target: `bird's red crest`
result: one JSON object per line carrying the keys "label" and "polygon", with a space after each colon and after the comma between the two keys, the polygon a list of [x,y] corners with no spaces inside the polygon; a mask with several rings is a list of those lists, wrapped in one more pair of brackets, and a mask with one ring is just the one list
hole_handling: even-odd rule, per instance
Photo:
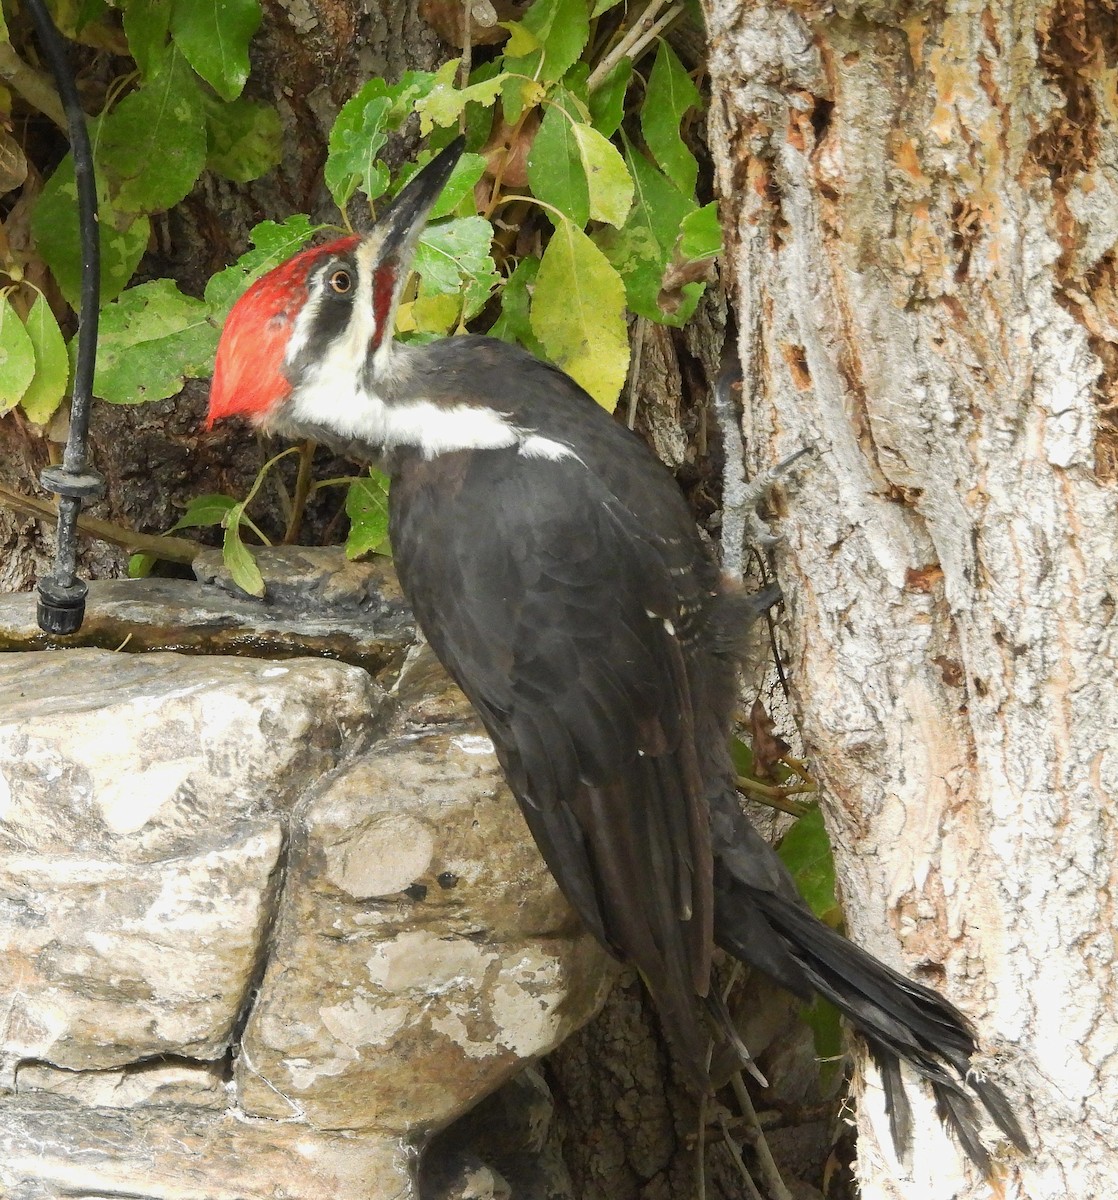
{"label": "bird's red crest", "polygon": [[292,389],[282,370],[284,354],[297,317],[307,297],[306,281],[314,266],[324,258],[353,249],[360,239],[351,235],[325,245],[304,250],[260,278],[239,299],[227,317],[217,351],[208,407],[207,428],[223,418],[235,415],[260,420]]}

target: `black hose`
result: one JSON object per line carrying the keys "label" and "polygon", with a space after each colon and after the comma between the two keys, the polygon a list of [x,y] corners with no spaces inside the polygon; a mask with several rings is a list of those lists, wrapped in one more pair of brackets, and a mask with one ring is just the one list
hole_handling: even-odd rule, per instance
{"label": "black hose", "polygon": [[83,500],[102,494],[104,478],[88,464],[87,445],[97,340],[100,286],[100,263],[96,189],[93,160],[85,119],[64,44],[42,0],[26,0],[45,58],[51,70],[67,117],[69,137],[75,167],[82,266],[76,360],[68,437],[62,465],[47,467],[39,474],[42,487],[59,495],[55,570],[40,581],[37,617],[41,630],[54,634],[76,633],[84,618],[87,584],[76,577],[77,519]]}

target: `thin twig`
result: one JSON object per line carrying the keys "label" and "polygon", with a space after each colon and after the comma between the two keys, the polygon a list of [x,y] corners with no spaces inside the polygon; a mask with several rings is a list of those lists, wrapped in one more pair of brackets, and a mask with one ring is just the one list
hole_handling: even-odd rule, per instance
{"label": "thin twig", "polygon": [[301,525],[312,486],[312,462],[316,443],[312,438],[301,443],[295,490],[291,511],[282,541],[283,545],[292,545],[300,533]]}
{"label": "thin twig", "polygon": [[724,1110],[718,1113],[718,1119],[723,1137],[723,1143],[736,1166],[751,1200],[764,1200],[742,1157],[738,1145],[730,1133]]}
{"label": "thin twig", "polygon": [[783,1181],[769,1147],[741,1072],[739,1070],[730,1079],[743,1116],[755,1135],[754,1148],[766,1185],[774,1200],[792,1200],[791,1195]]}
{"label": "thin twig", "polygon": [[787,798],[789,793],[815,792],[815,787],[807,787],[790,789],[768,786],[747,778],[738,776],[736,782],[737,790],[748,798],[770,807],[797,817],[803,817],[812,807]]}
{"label": "thin twig", "polygon": [[606,54],[590,74],[587,85],[591,92],[600,87],[613,69],[623,59],[636,59],[641,50],[684,10],[684,5],[674,4],[658,22],[656,18],[668,0],[651,0],[649,5],[611,51]]}
{"label": "thin twig", "polygon": [[[147,554],[160,559],[190,565],[204,548],[199,543],[183,538],[143,534],[87,515],[79,515],[77,523],[77,530],[84,535],[114,544],[135,552]],[[0,505],[34,518],[58,522],[57,509],[51,502],[12,491],[0,484]]]}
{"label": "thin twig", "polygon": [[32,68],[18,55],[10,41],[0,41],[0,77],[30,105],[41,112],[65,132],[68,128],[64,108],[57,92],[51,84],[49,77]]}

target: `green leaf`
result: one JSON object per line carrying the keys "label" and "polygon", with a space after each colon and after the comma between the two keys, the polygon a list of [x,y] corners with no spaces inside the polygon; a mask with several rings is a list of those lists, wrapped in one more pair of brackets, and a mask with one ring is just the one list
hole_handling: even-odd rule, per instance
{"label": "green leaf", "polygon": [[670,261],[673,247],[683,221],[696,207],[694,201],[684,195],[641,154],[627,146],[626,161],[635,184],[635,199],[627,220],[621,229],[602,228],[595,236],[596,242],[624,280],[629,307],[635,312],[657,322],[679,326],[692,314],[703,289],[700,283],[687,284],[682,290],[683,302],[674,314],[666,314],[657,304],[665,269]]}
{"label": "green leaf", "polygon": [[231,510],[238,507],[238,502],[232,497],[221,494],[208,494],[196,498],[190,502],[183,515],[167,532],[171,532],[185,528],[213,526],[223,524]]}
{"label": "green leaf", "polygon": [[265,590],[264,582],[252,553],[244,543],[240,533],[240,519],[243,514],[243,505],[236,505],[227,513],[225,533],[223,541],[223,560],[235,583],[244,591],[252,596],[263,597]]}
{"label": "green leaf", "polygon": [[282,158],[282,125],[276,108],[262,102],[240,98],[229,103],[208,99],[205,107],[208,148],[206,167],[235,182],[242,183],[258,178],[276,166]]}
{"label": "green leaf", "polygon": [[632,74],[632,60],[626,57],[621,59],[611,70],[602,82],[590,95],[589,104],[592,124],[605,137],[611,137],[619,127],[624,115],[624,104],[629,82]]}
{"label": "green leaf", "polygon": [[182,200],[191,190],[204,167],[206,158],[206,140],[201,93],[195,76],[180,52],[171,50],[149,82],[120,102],[101,122],[96,143],[96,160],[117,208],[125,212],[144,213],[162,212]]}
{"label": "green leaf", "polygon": [[352,560],[370,553],[389,554],[388,533],[389,512],[388,505],[388,477],[377,470],[370,470],[369,476],[354,481],[348,489],[345,502],[345,510],[351,524],[345,545],[346,558]]}
{"label": "green leaf", "polygon": [[434,84],[428,93],[416,101],[414,107],[420,118],[420,132],[422,137],[427,137],[435,126],[447,127],[456,123],[468,103],[477,103],[487,107],[494,105],[505,81],[505,74],[499,74],[460,89],[456,86],[455,79],[461,59],[452,59],[436,73]]}
{"label": "green leaf", "polygon": [[564,221],[558,226],[548,244],[539,267],[531,305],[531,326],[550,358],[611,412],[627,375],[629,350],[624,314],[625,296],[623,281],[592,241],[572,223]]}
{"label": "green leaf", "polygon": [[262,15],[259,0],[175,0],[171,21],[171,31],[175,42],[196,72],[225,100],[234,100],[240,95],[249,74],[248,46],[260,24]]}
{"label": "green leaf", "polygon": [[842,1072],[842,1062],[844,1055],[844,1043],[841,1016],[833,1004],[817,996],[813,1002],[801,1010],[801,1017],[812,1030],[815,1054],[820,1066],[821,1085],[825,1091],[837,1085]]}
{"label": "green leaf", "polygon": [[562,85],[570,95],[574,102],[575,110],[571,115],[584,122],[590,122],[588,77],[590,70],[589,64],[584,61],[577,61],[563,76]]}
{"label": "green leaf", "polygon": [[591,19],[597,18],[604,13],[619,4],[622,0],[596,0],[591,13]]}
{"label": "green leaf", "polygon": [[127,565],[127,578],[147,578],[158,561],[156,556],[143,553],[135,553],[129,557]]}
{"label": "green leaf", "polygon": [[826,833],[821,810],[816,806],[796,821],[781,841],[777,852],[793,877],[801,894],[818,918],[836,928],[841,922],[841,911],[835,895],[835,873],[829,840]]}
{"label": "green leaf", "polygon": [[667,42],[661,40],[641,110],[642,133],[650,151],[667,176],[689,197],[694,195],[697,177],[697,162],[680,135],[680,124],[684,114],[700,102],[699,93],[679,59]]}
{"label": "green leaf", "polygon": [[[484,173],[487,165],[484,156],[466,152],[458,160],[442,192],[432,208],[427,221],[434,221],[455,213],[470,194]],[[434,157],[434,151],[421,154],[415,163],[405,165],[394,180],[392,190],[395,195],[424,166]],[[471,200],[469,211],[457,215],[472,215],[477,211]]]}
{"label": "green leaf", "polygon": [[344,209],[355,190],[360,189],[372,200],[383,194],[389,184],[389,171],[376,157],[387,141],[386,131],[393,105],[383,80],[373,79],[344,105],[331,130],[328,156],[324,171],[326,183],[339,209]]}
{"label": "green leaf", "polygon": [[583,160],[568,111],[573,105],[568,93],[557,88],[554,103],[548,106],[542,122],[529,150],[527,169],[528,179],[533,195],[556,208],[581,228],[589,219],[589,189]]}
{"label": "green leaf", "polygon": [[603,221],[618,227],[622,226],[632,205],[634,193],[634,183],[622,156],[613,145],[590,125],[578,123],[571,127],[583,165],[589,194],[589,215],[591,219]]}
{"label": "green leaf", "polygon": [[57,409],[65,394],[69,378],[69,361],[65,341],[49,305],[41,293],[36,298],[27,317],[26,328],[34,353],[35,374],[21,400],[21,407],[29,419],[39,425],[45,425]]}
{"label": "green leaf", "polygon": [[680,256],[686,260],[702,260],[720,255],[723,249],[721,224],[719,220],[718,203],[712,202],[688,214],[681,223],[678,245]]}
{"label": "green leaf", "polygon": [[539,357],[547,359],[547,355],[531,328],[530,309],[532,292],[541,260],[530,255],[521,259],[501,290],[501,314],[489,331],[489,335],[522,346]]}
{"label": "green leaf", "polygon": [[149,79],[157,69],[165,54],[170,26],[172,0],[127,0],[123,15],[123,26],[129,50],[136,62],[144,79]]}
{"label": "green leaf", "polygon": [[0,414],[6,413],[18,404],[28,388],[35,373],[35,356],[32,341],[8,298],[4,296],[0,302]]}
{"label": "green leaf", "polygon": [[[38,251],[46,262],[67,301],[76,309],[80,292],[82,254],[77,220],[77,196],[72,155],[68,154],[46,183],[35,205],[31,218],[32,231]],[[135,271],[148,243],[150,224],[147,217],[119,212],[109,198],[98,170],[97,175],[98,191],[102,303],[110,301],[125,287]]]}
{"label": "green leaf", "polygon": [[111,403],[132,404],[171,397],[180,391],[185,378],[206,375],[211,369],[219,333],[211,319],[208,304],[180,293],[171,279],[160,279],[131,288],[101,312],[99,347],[93,393]]}
{"label": "green leaf", "polygon": [[[589,39],[589,19],[585,0],[535,0],[522,19],[521,24],[526,32],[534,37],[541,48],[525,55],[514,56],[506,52],[505,70],[511,74],[525,75],[546,84],[560,80],[580,57]],[[514,121],[519,114],[512,115],[506,112],[507,119]]]}
{"label": "green leaf", "polygon": [[479,215],[449,220],[426,228],[419,241],[413,267],[420,277],[419,297],[462,293],[464,319],[468,319],[483,307],[493,288],[499,281],[490,252],[493,230],[488,221]]}
{"label": "green leaf", "polygon": [[255,248],[245,253],[234,263],[211,277],[206,286],[204,297],[215,323],[220,325],[235,302],[254,281],[301,249],[320,227],[312,223],[309,217],[303,214],[294,214],[280,224],[272,221],[264,221],[253,228],[250,237]]}

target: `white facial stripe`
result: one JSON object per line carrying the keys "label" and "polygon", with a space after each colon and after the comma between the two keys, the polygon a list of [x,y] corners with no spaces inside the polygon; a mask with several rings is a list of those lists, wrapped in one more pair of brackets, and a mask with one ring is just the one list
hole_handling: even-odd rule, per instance
{"label": "white facial stripe", "polygon": [[294,362],[305,346],[316,319],[322,300],[321,281],[310,293],[305,304],[296,316],[291,335],[284,353],[284,364],[289,365]]}
{"label": "white facial stripe", "polygon": [[[357,289],[350,305],[351,312],[344,336],[332,344],[327,360],[318,368],[327,367],[329,360],[334,360],[329,369],[333,371],[348,359],[351,365],[364,359],[373,328],[372,283],[368,250],[363,243],[356,252],[357,266],[356,277]],[[305,347],[323,304],[337,302],[326,294],[328,272],[324,263],[317,271],[311,283],[307,301],[296,317],[284,356],[285,365],[294,363]]]}

